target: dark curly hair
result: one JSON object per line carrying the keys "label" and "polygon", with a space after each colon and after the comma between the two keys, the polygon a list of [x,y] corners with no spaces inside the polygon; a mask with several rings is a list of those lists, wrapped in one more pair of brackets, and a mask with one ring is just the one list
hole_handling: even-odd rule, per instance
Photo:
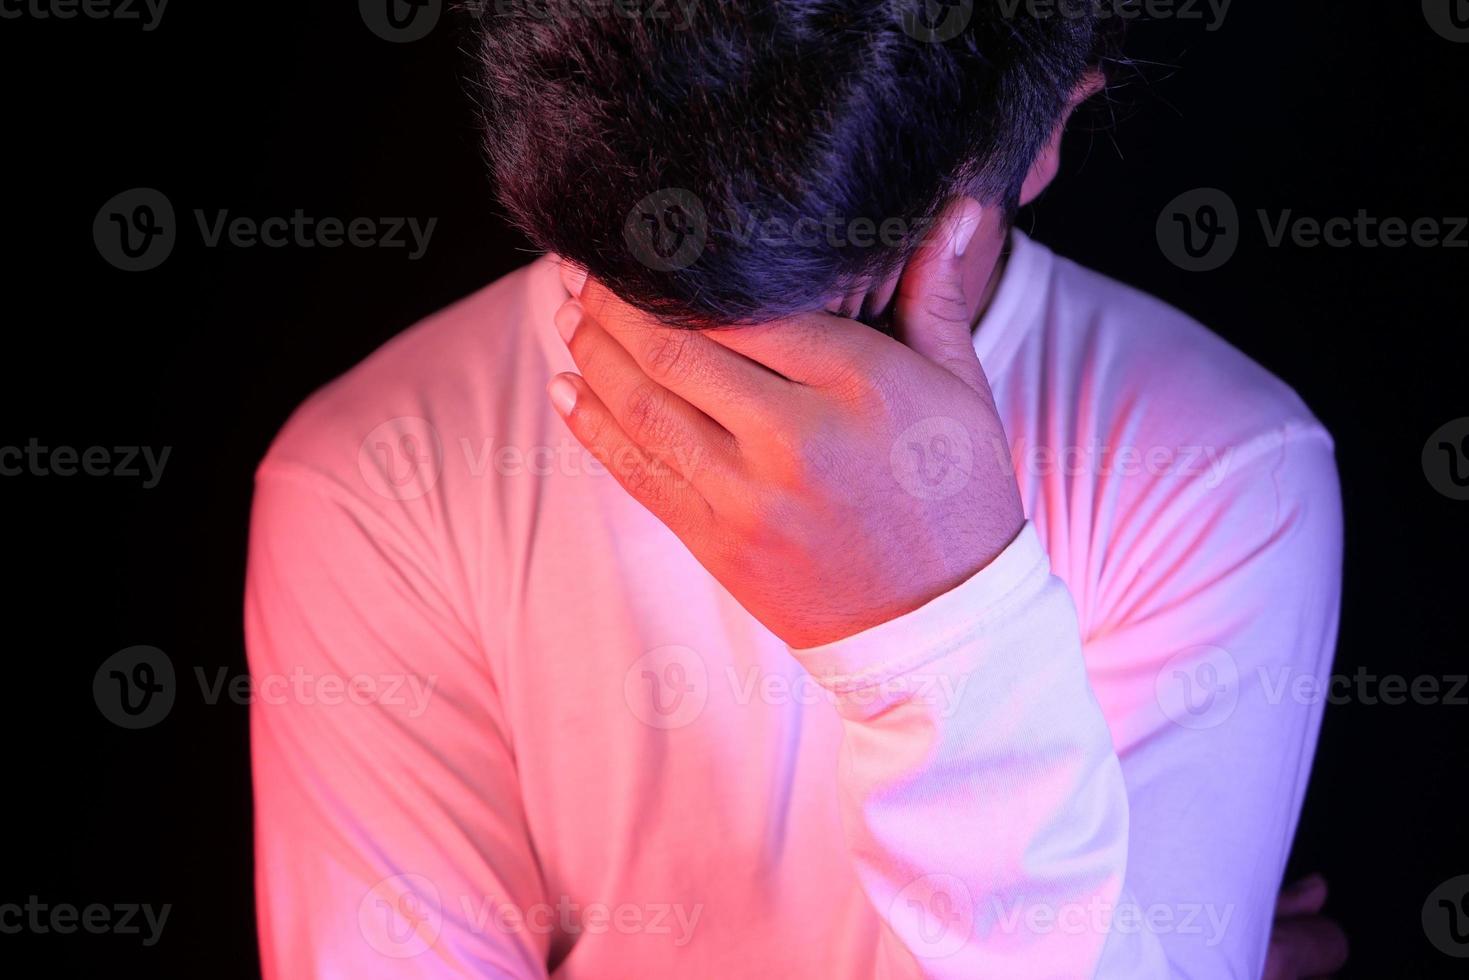
{"label": "dark curly hair", "polygon": [[480,12],[481,98],[489,156],[501,203],[534,244],[577,262],[624,299],[668,322],[692,326],[763,321],[820,306],[827,298],[894,271],[909,258],[946,199],[962,191],[1014,213],[1024,180],[1086,72],[1104,63],[1115,50],[1117,18],[1099,16],[1091,0],[1037,6],[1024,0],[961,0],[948,8],[923,0],[487,0]]}

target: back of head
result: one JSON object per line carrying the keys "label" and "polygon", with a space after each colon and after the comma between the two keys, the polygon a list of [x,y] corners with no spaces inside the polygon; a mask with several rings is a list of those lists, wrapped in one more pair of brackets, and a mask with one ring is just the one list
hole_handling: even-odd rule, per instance
{"label": "back of head", "polygon": [[929,0],[492,0],[482,12],[481,59],[487,146],[502,204],[535,244],[580,264],[622,298],[668,321],[695,326],[768,320],[808,309],[903,265],[948,197],[963,192],[1013,213],[1028,169],[1047,142],[1086,71],[1097,63],[1111,34],[1088,0],[1074,0],[1027,12],[1025,0],[962,0],[955,6],[929,8]]}

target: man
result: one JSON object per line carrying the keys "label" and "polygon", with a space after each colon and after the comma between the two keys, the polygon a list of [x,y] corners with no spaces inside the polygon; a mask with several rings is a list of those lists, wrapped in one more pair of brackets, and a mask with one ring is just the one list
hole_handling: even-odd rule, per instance
{"label": "man", "polygon": [[[854,977],[1257,976],[1264,970],[1276,901],[1320,725],[1319,701],[1289,693],[1328,674],[1338,613],[1342,529],[1331,438],[1289,388],[1178,312],[1063,260],[1010,227],[1015,212],[1053,179],[1066,117],[1102,83],[1106,22],[1081,5],[1062,14],[955,7],[936,23],[921,3],[795,2],[679,9],[487,7],[483,58],[488,142],[502,201],[546,256],[403,334],[298,410],[258,469],[247,600],[248,649],[256,675],[308,677],[307,692],[253,710],[260,932],[267,976]],[[1319,911],[1316,885],[1281,912]]]}

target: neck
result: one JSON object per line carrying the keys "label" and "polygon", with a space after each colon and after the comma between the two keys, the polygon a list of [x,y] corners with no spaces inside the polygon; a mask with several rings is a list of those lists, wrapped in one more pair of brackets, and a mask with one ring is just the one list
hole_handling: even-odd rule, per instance
{"label": "neck", "polygon": [[997,291],[1007,265],[1010,253],[1010,245],[1007,237],[986,281],[971,319],[971,332],[976,331],[980,323],[991,304]]}

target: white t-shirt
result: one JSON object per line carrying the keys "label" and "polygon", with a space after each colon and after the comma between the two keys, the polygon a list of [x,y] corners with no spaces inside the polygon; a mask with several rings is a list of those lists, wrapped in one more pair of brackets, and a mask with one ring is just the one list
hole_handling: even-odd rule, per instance
{"label": "white t-shirt", "polygon": [[575,367],[551,320],[565,294],[552,260],[536,261],[407,331],[309,400],[288,423],[258,470],[246,603],[247,647],[259,694],[252,709],[258,905],[266,977],[495,976],[564,978],[1258,976],[1277,894],[1309,774],[1338,621],[1342,518],[1330,437],[1289,388],[1177,310],[1064,260],[1016,232],[1010,262],[975,339],[1002,415],[1029,522],[1011,547],[964,584],[904,616],[823,648],[791,651],[751,616],[569,434],[543,394],[549,376]]}

